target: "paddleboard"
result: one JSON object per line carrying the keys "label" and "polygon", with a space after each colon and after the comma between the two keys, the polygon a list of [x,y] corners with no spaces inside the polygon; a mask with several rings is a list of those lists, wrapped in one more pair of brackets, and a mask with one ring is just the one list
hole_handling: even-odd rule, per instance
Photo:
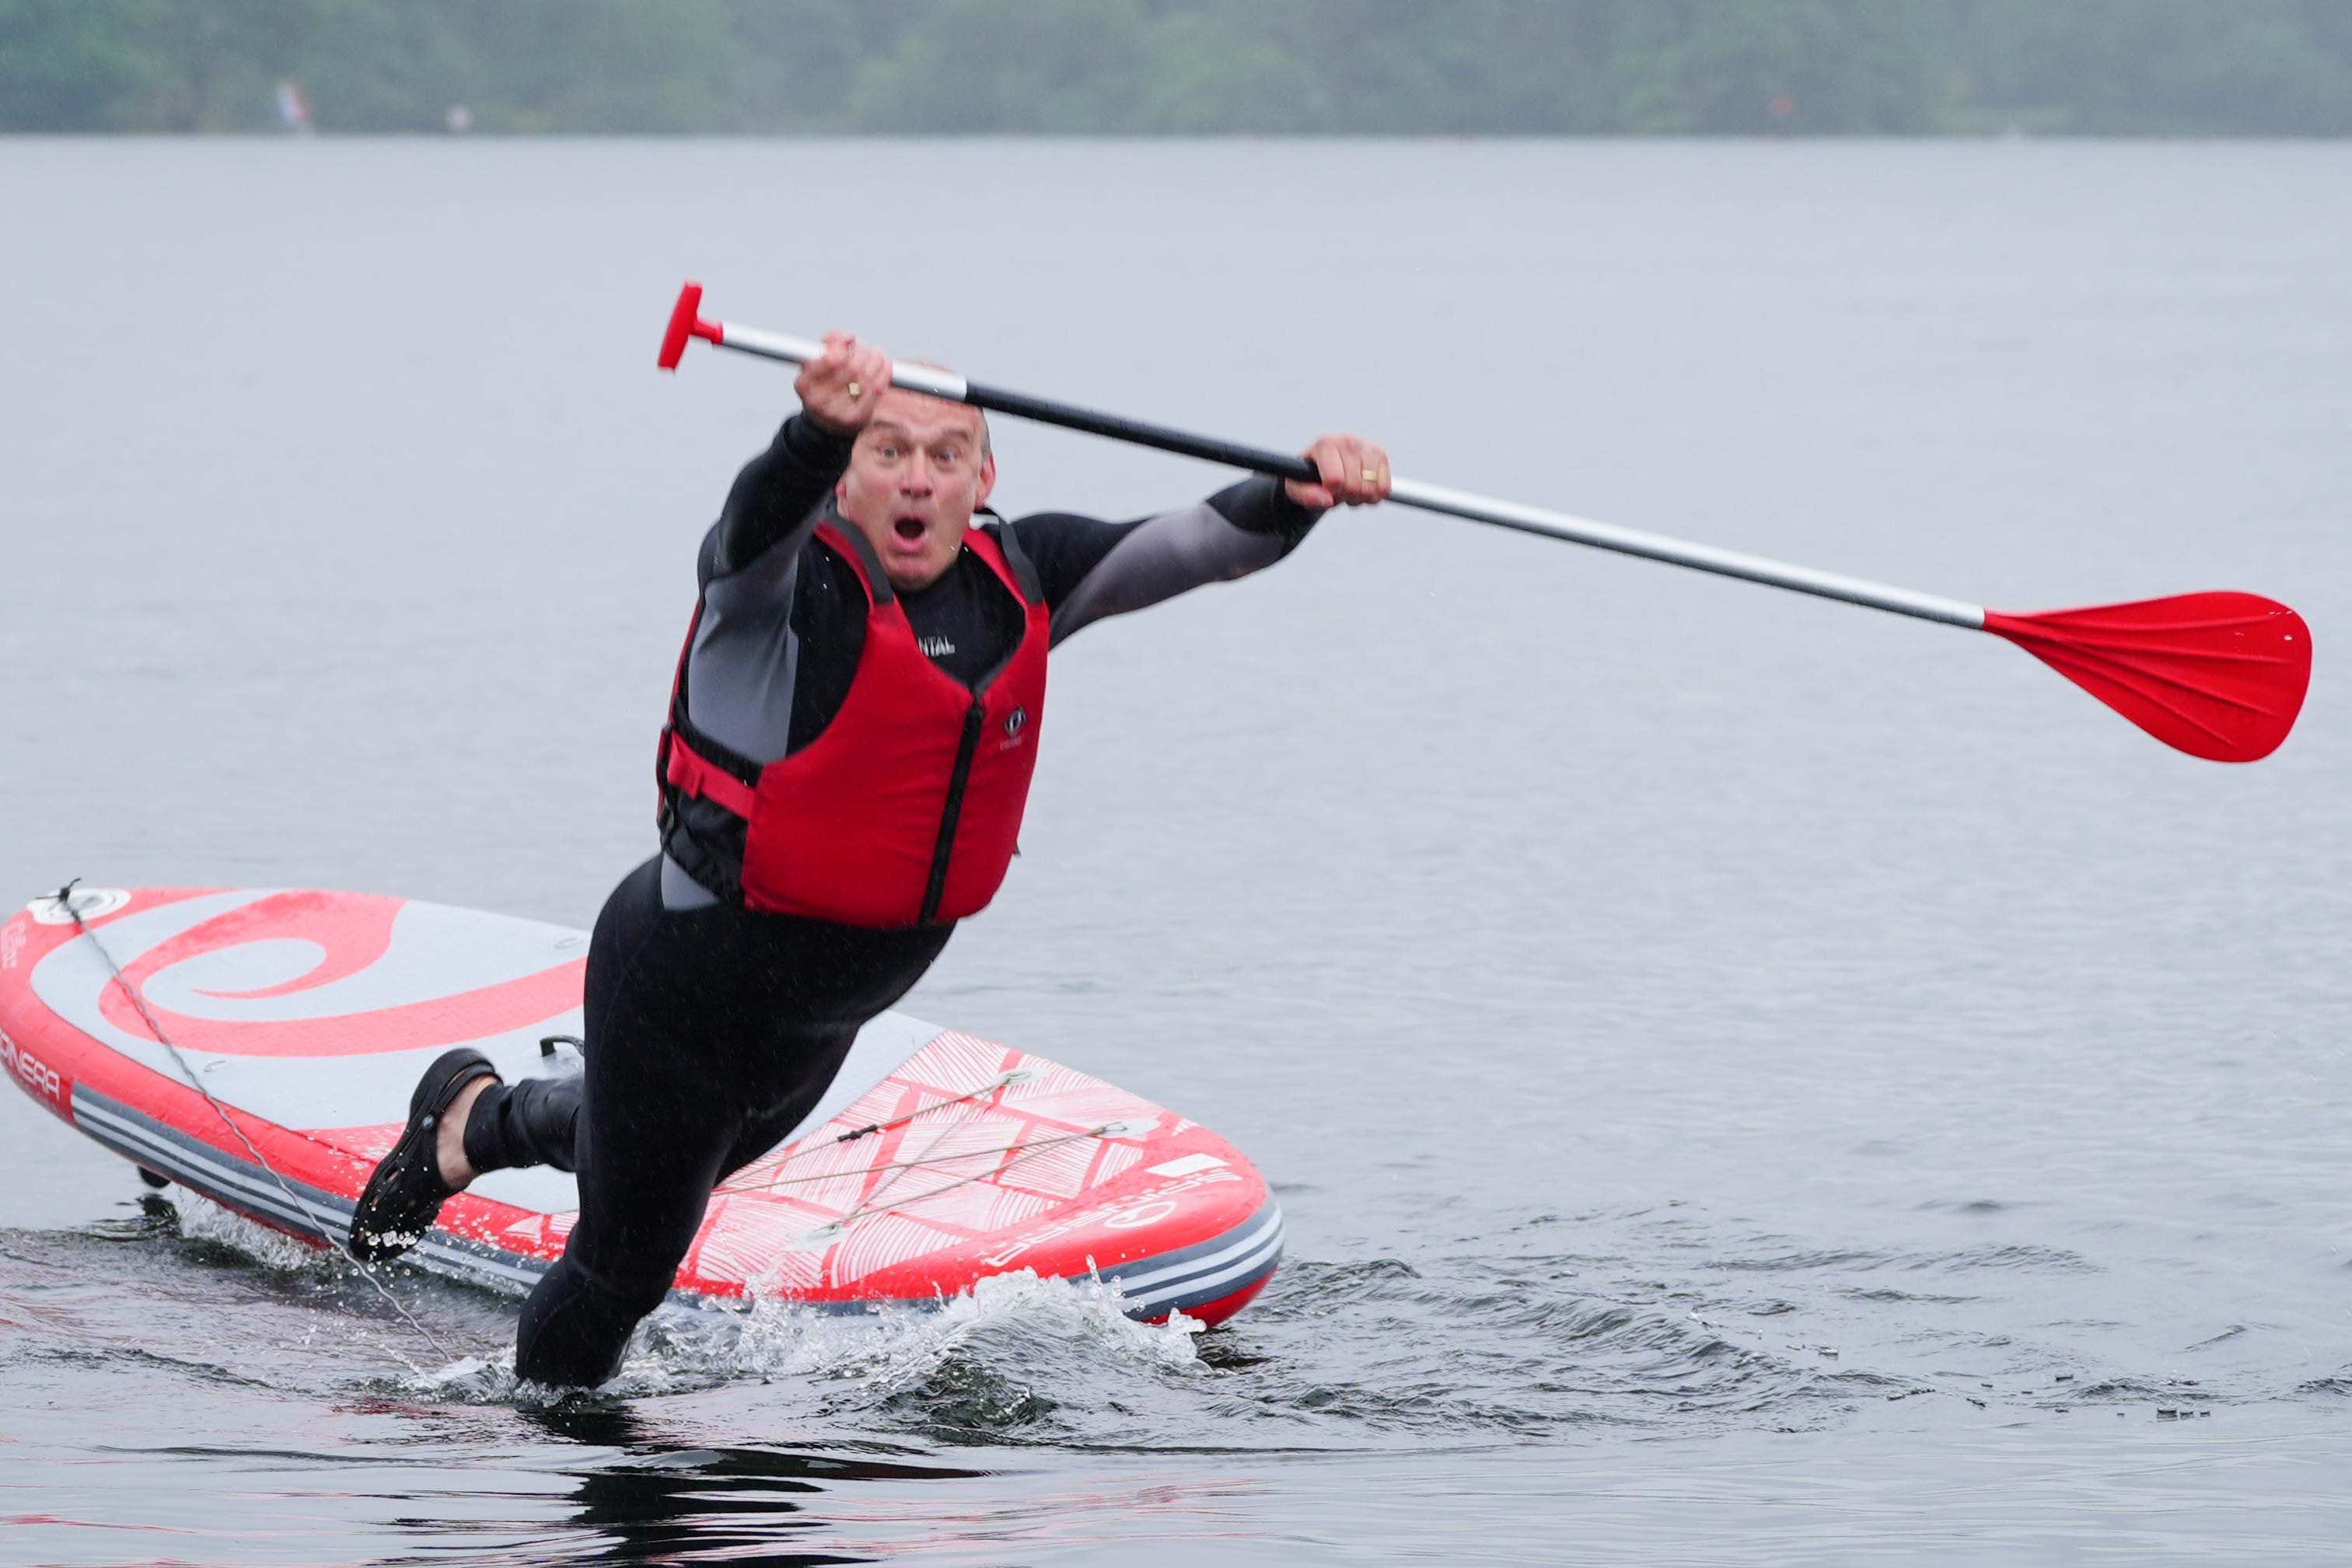
{"label": "paddleboard", "polygon": [[[308,890],[75,889],[70,911],[50,895],[0,925],[0,1066],[35,1102],[118,1155],[253,1219],[315,1243],[343,1236],[368,1175],[399,1135],[415,1081],[435,1055],[457,1043],[481,1050],[507,1079],[576,1071],[587,934],[562,926],[381,895]],[[890,1011],[862,1030],[832,1089],[791,1135],[719,1187],[675,1282],[677,1298],[710,1305],[772,1298],[842,1311],[939,1303],[1000,1272],[1102,1281],[1118,1289],[1129,1316],[1156,1322],[1177,1312],[1215,1324],[1241,1310],[1269,1281],[1282,1255],[1283,1221],[1264,1178],[1235,1148],[1197,1123],[1060,1063]],[[446,1205],[436,1228],[406,1259],[416,1267],[496,1288],[525,1291],[560,1255],[578,1207],[570,1175],[540,1168],[489,1173]]]}

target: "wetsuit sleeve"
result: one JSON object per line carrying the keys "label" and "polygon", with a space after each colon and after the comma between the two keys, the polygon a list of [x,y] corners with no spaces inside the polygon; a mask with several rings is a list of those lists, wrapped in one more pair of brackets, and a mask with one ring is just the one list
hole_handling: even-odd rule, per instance
{"label": "wetsuit sleeve", "polygon": [[815,509],[846,468],[855,437],[828,432],[803,413],[795,413],[784,423],[772,443],[739,472],[719,521],[707,538],[698,562],[698,575],[705,587],[714,578],[738,571],[774,548],[804,533],[814,521]]}
{"label": "wetsuit sleeve", "polygon": [[1193,506],[1127,522],[1110,522],[1067,514],[1049,513],[1024,517],[1010,525],[1035,569],[1052,617],[1052,641],[1056,644],[1095,621],[1153,605],[1196,586],[1239,578],[1281,559],[1303,539],[1321,514],[1293,503],[1278,480],[1262,477],[1243,481]]}

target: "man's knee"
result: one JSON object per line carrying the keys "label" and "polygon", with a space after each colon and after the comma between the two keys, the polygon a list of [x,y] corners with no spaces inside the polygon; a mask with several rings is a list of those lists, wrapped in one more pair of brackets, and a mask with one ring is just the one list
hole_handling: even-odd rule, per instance
{"label": "man's knee", "polygon": [[662,1303],[667,1295],[667,1279],[645,1278],[608,1282],[566,1258],[559,1260],[527,1300],[519,1319],[516,1365],[518,1377],[551,1385],[593,1386],[607,1381],[617,1371],[635,1325]]}

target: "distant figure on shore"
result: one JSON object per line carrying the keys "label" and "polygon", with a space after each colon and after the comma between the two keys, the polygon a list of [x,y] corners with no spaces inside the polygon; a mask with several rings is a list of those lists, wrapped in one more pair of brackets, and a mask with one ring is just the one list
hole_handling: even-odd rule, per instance
{"label": "distant figure on shore", "polygon": [[277,112],[281,129],[296,134],[310,134],[315,129],[310,106],[299,85],[291,78],[281,78],[276,86]]}

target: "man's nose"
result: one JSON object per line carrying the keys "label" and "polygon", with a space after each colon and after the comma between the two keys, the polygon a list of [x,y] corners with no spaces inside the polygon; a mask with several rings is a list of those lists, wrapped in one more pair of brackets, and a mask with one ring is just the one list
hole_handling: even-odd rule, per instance
{"label": "man's nose", "polygon": [[928,496],[934,489],[935,478],[927,457],[918,451],[900,467],[899,486],[902,492],[912,495]]}

